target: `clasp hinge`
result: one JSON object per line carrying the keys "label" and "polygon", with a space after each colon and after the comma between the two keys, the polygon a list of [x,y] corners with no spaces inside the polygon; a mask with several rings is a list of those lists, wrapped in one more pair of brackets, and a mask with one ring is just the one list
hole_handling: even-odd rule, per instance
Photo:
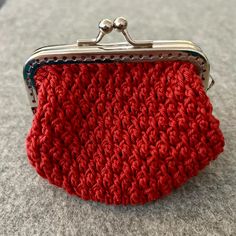
{"label": "clasp hinge", "polygon": [[214,86],[215,82],[214,78],[210,75],[209,76],[210,80],[211,79],[210,83],[207,88],[206,91],[210,90],[213,86]]}

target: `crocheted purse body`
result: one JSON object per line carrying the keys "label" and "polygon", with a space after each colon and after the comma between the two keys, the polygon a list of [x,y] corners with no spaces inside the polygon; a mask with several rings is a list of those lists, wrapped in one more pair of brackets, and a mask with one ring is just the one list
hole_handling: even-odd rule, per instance
{"label": "crocheted purse body", "polygon": [[224,140],[219,127],[219,122],[212,114],[212,106],[204,90],[201,80],[194,65],[188,62],[135,62],[131,63],[101,63],[50,65],[46,65],[39,68],[34,77],[38,93],[38,106],[33,121],[32,127],[27,138],[27,151],[30,162],[39,174],[53,184],[63,188],[68,192],[87,200],[89,199],[110,204],[137,204],[155,200],[162,196],[169,194],[173,189],[179,187],[218,156],[223,150]]}
{"label": "crocheted purse body", "polygon": [[[212,115],[212,106],[205,92],[213,85],[213,79],[209,86],[209,63],[205,55],[199,47],[190,41],[136,41],[131,38],[127,30],[127,22],[124,18],[120,17],[113,22],[106,19],[99,24],[99,32],[96,39],[88,40],[79,40],[76,44],[68,45],[46,46],[35,51],[27,61],[24,68],[24,78],[31,106],[34,113],[33,122],[26,141],[27,151],[29,161],[40,175],[51,183],[65,189],[68,193],[76,195],[83,199],[101,202],[108,204],[143,204],[157,199],[168,194],[174,189],[179,187],[212,161],[223,151],[224,139],[219,127],[219,121]],[[104,35],[110,33],[114,27],[126,37],[127,43],[107,44],[98,44]]]}

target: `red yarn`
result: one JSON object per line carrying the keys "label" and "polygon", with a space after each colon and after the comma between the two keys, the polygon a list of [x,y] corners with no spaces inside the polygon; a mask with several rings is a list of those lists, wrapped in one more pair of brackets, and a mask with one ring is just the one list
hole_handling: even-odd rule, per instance
{"label": "red yarn", "polygon": [[112,63],[47,65],[39,68],[35,76],[39,102],[32,126],[27,138],[27,149],[29,160],[39,174],[53,184],[63,188],[68,192],[87,200],[89,199],[110,204],[142,204],[159,198],[170,193],[173,189],[179,187],[191,177],[197,175],[198,171],[207,165],[223,151],[224,139],[219,127],[219,122],[212,114],[212,106],[204,90],[202,82],[193,65],[187,62],[135,62],[130,63]]}

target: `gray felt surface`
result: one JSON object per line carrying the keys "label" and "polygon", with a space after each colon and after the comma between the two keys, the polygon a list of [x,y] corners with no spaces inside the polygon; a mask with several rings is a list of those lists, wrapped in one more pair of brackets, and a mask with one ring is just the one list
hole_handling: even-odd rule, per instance
{"label": "gray felt surface", "polygon": [[[61,0],[40,0],[36,1],[28,0],[5,0],[0,3],[0,116],[0,235],[178,235],[236,235],[236,198],[235,194],[236,186],[236,147],[236,51],[235,47],[236,39],[236,1],[232,0],[225,1],[221,0],[208,1],[200,0],[162,0],[119,1],[99,0],[94,1],[90,0],[71,1]],[[97,22],[103,18],[114,18],[121,15],[125,16],[130,21],[129,28],[133,37],[140,39],[188,39],[200,44],[208,56],[212,66],[212,74],[217,81],[215,86],[208,92],[214,107],[214,113],[221,121],[221,127],[225,136],[226,144],[224,153],[201,173],[171,195],[159,201],[142,206],[130,207],[118,207],[83,201],[75,197],[68,196],[63,190],[50,185],[44,180],[40,178],[28,163],[24,143],[25,138],[31,124],[32,118],[22,78],[22,68],[25,61],[34,49],[47,44],[68,43],[74,42],[79,38],[91,38],[97,34]],[[113,33],[107,40],[113,41],[122,39],[117,33]]]}

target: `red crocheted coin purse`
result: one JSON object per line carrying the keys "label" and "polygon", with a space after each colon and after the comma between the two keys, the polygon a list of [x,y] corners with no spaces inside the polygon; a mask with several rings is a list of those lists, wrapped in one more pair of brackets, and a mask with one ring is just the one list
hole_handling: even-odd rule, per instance
{"label": "red crocheted coin purse", "polygon": [[26,140],[28,159],[40,176],[47,179],[51,183],[66,190],[69,194],[74,194],[85,200],[90,200],[112,204],[141,204],[155,200],[170,193],[173,189],[178,188],[212,161],[223,151],[224,139],[219,127],[219,121],[212,115],[212,106],[205,91],[203,80],[195,63],[180,58],[176,60],[169,60],[168,53],[164,54],[159,49],[158,54],[166,55],[166,60],[161,61],[156,59],[154,52],[152,60],[140,60],[140,53],[134,55],[135,61],[127,54],[130,59],[119,61],[121,55],[101,55],[98,60],[89,55],[90,61],[83,60],[89,57],[78,52],[71,55],[58,54],[56,59],[54,54],[52,59],[39,57],[29,60],[25,75],[27,87],[30,91],[31,101],[37,103],[33,108],[34,112],[33,123]]}

